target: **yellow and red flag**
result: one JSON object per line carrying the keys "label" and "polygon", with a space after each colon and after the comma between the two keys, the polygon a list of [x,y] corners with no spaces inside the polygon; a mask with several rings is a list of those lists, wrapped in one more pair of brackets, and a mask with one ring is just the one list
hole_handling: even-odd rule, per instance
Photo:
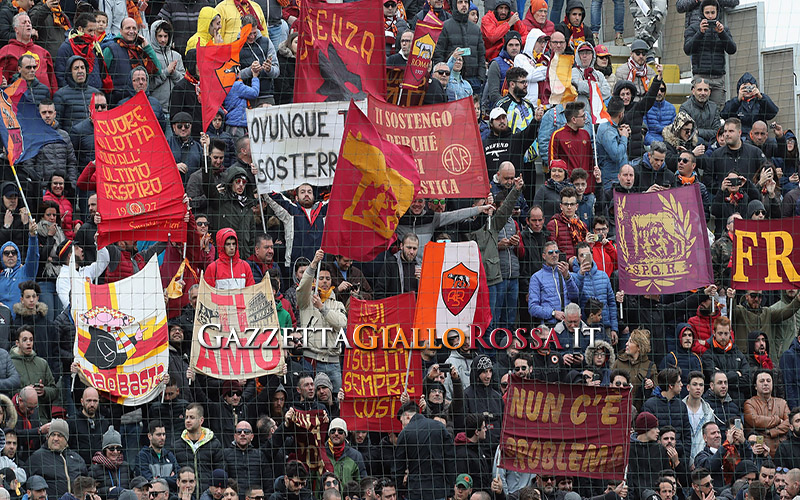
{"label": "yellow and red flag", "polygon": [[239,53],[247,39],[252,27],[250,24],[242,27],[239,39],[229,44],[199,46],[197,50],[197,61],[200,80],[199,86],[202,111],[203,131],[205,131],[222,105],[230,90],[238,78],[239,68]]}
{"label": "yellow and red flag", "polygon": [[415,30],[411,51],[408,58],[401,87],[405,89],[419,89],[426,85],[429,66],[432,60],[436,44],[443,28],[443,22],[430,10],[423,20],[417,23]]}
{"label": "yellow and red flag", "polygon": [[351,100],[341,147],[339,153],[322,243],[323,250],[360,261],[370,261],[387,249],[394,239],[394,233],[400,218],[408,209],[420,187],[420,176],[416,168],[410,148],[396,145],[382,138],[368,117]]}
{"label": "yellow and red flag", "polygon": [[[95,285],[73,273],[71,277],[72,289],[71,311],[77,332],[74,345],[75,360],[79,365],[79,375],[85,383],[106,394],[112,401],[128,406],[136,406],[153,400],[161,391],[160,386],[168,368],[168,333],[166,309],[157,257],[153,256],[143,270],[130,277],[111,284]],[[75,269],[74,256],[69,269]]]}
{"label": "yellow and red flag", "polygon": [[598,82],[594,81],[589,81],[590,89],[590,109],[592,121],[595,125],[606,122],[611,120],[611,118],[607,111],[607,109],[600,90]]}
{"label": "yellow and red flag", "polygon": [[574,64],[574,56],[563,54],[554,54],[551,59],[547,77],[550,86],[551,92],[549,99],[551,105],[570,102],[574,101],[577,97],[576,89],[572,85],[572,68]]}

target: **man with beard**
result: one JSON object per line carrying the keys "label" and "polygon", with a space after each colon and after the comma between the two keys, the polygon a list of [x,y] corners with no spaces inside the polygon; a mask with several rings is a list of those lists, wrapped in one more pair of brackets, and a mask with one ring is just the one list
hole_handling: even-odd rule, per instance
{"label": "man with beard", "polygon": [[476,95],[486,80],[486,52],[480,28],[469,20],[470,0],[456,0],[451,19],[445,20],[442,31],[434,52],[433,61],[443,61],[458,48],[469,48],[472,54],[463,56],[464,65],[462,71],[462,77],[471,84]]}
{"label": "man with beard", "polygon": [[788,439],[782,442],[779,446],[774,458],[775,463],[780,467],[791,469],[795,469],[800,468],[800,408],[795,407],[793,411],[789,413],[789,422],[791,426],[791,430],[788,434]]}
{"label": "man with beard", "polygon": [[70,437],[70,447],[80,455],[86,463],[90,463],[93,454],[102,448],[103,433],[107,430],[109,423],[103,416],[98,413],[100,400],[98,391],[92,387],[86,387],[80,400],[81,408],[77,414],[69,419]]}
{"label": "man with beard", "polygon": [[[766,158],[762,151],[755,146],[743,142],[741,138],[742,130],[742,122],[737,118],[733,117],[725,120],[723,136],[723,145],[715,150],[711,155],[711,162],[707,162],[707,168],[704,174],[703,181],[712,193],[716,194],[720,187],[724,178],[734,169],[747,179],[752,179]],[[753,185],[748,182],[747,187]],[[753,191],[748,191],[748,196]]]}
{"label": "man with beard", "polygon": [[[537,138],[539,124],[542,114],[541,108],[536,108],[534,116],[534,122],[525,128],[514,133],[509,126],[508,113],[503,107],[494,107],[489,116],[490,134],[483,142],[488,172],[497,172],[501,163],[508,161],[514,164],[516,171],[523,172],[523,156]],[[517,77],[526,77],[517,73]]]}
{"label": "man with beard", "polygon": [[519,14],[511,11],[511,4],[510,0],[499,0],[493,10],[489,10],[481,20],[481,29],[484,45],[486,49],[486,59],[490,61],[495,58],[500,54],[502,49],[508,41],[508,35],[514,31],[520,39],[527,37],[528,27],[521,22]]}
{"label": "man with beard", "polygon": [[[148,410],[148,414],[151,420],[159,420],[164,428],[166,436],[164,445],[167,449],[174,450],[179,441],[184,428],[184,413],[189,404],[187,400],[181,396],[181,392],[179,388],[178,383],[174,378],[170,377],[165,388],[164,395],[164,401],[156,400],[151,403]],[[181,378],[185,378],[185,372]]]}
{"label": "man with beard", "polygon": [[173,452],[165,447],[167,436],[165,425],[158,419],[149,421],[147,435],[149,442],[149,446],[144,447],[140,450],[135,463],[135,475],[144,477],[149,482],[156,478],[161,478],[167,481],[171,489],[177,489],[177,479],[179,466]]}
{"label": "man with beard", "polygon": [[501,99],[503,86],[509,69],[514,66],[515,57],[521,52],[522,47],[521,36],[517,31],[510,31],[506,33],[503,46],[499,53],[490,63],[487,74],[487,79],[482,98],[482,105],[483,109],[491,109],[495,107],[497,102]]}
{"label": "man with beard", "polygon": [[485,414],[477,414],[471,413],[466,415],[466,432],[459,432],[455,439],[455,457],[457,470],[467,472],[473,480],[473,486],[478,489],[487,490],[491,487],[492,478],[492,468],[491,451],[487,442],[488,429]]}
{"label": "man with beard", "polygon": [[[749,333],[753,331],[763,331],[769,339],[774,336],[773,326],[795,315],[800,309],[800,296],[796,296],[790,303],[781,303],[781,307],[772,308],[762,306],[764,294],[756,290],[748,290],[734,307],[733,316],[734,332],[737,346],[744,352],[747,348],[747,341]],[[770,356],[773,360],[778,358],[781,353],[776,351],[777,346],[773,346],[770,350]],[[726,292],[729,298],[733,298],[736,291],[729,287]]]}
{"label": "man with beard", "polygon": [[315,253],[321,245],[324,226],[324,219],[327,215],[328,207],[328,200],[316,201],[313,187],[305,182],[297,187],[294,202],[280,193],[271,193],[265,200],[277,217],[283,224],[285,235],[285,264],[287,268],[291,268],[293,262],[302,257],[312,260]]}
{"label": "man with beard", "polygon": [[680,106],[679,112],[683,111],[690,115],[694,121],[697,127],[699,136],[709,144],[716,140],[717,132],[719,128],[720,121],[719,104],[710,100],[711,91],[709,83],[701,77],[697,77],[693,80],[691,92],[693,94]]}
{"label": "man with beard", "polygon": [[[208,207],[208,201],[203,184],[203,168],[189,174],[189,178],[186,184],[186,193],[190,200],[190,207],[196,212],[204,212]],[[211,140],[208,149],[208,162],[214,185],[221,183],[224,169],[224,164],[226,148],[225,143],[220,140]],[[175,117],[182,116],[179,112]]]}

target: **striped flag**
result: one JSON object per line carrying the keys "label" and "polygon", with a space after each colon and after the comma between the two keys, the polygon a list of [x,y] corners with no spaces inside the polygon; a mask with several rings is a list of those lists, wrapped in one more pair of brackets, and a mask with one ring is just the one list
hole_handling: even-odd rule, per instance
{"label": "striped flag", "polygon": [[473,241],[456,243],[443,243],[429,242],[425,247],[424,257],[415,314],[414,327],[423,332],[430,331],[422,329],[435,329],[437,337],[441,338],[449,328],[458,328],[467,335],[472,324],[486,329],[491,321],[488,287],[477,243]]}
{"label": "striped flag", "polygon": [[[149,402],[161,393],[161,381],[168,368],[168,334],[166,310],[157,256],[153,256],[143,270],[126,279],[104,285],[95,285],[73,272],[71,277],[72,287],[72,313],[77,331],[74,346],[75,361],[80,365],[79,374],[84,382],[102,392],[113,401],[126,406],[134,406]],[[69,268],[75,270],[74,255]]]}
{"label": "striped flag", "polygon": [[610,116],[607,111],[605,103],[602,97],[598,82],[594,81],[590,82],[590,110],[593,124],[595,125],[606,122],[611,120]]}
{"label": "striped flag", "polygon": [[550,62],[547,78],[550,86],[551,94],[549,100],[549,104],[553,105],[575,101],[577,97],[577,93],[575,89],[572,85],[572,68],[574,64],[574,56],[563,54],[554,54]]}

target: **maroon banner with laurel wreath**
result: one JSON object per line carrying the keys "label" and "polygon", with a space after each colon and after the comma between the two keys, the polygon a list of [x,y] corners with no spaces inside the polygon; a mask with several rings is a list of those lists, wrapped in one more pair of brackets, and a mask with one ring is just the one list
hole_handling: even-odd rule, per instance
{"label": "maroon banner with laurel wreath", "polygon": [[448,103],[409,108],[386,103],[370,95],[368,99],[368,117],[383,138],[395,144],[409,146],[412,150],[416,165],[421,177],[419,196],[435,198],[484,198],[489,189],[489,182],[483,147],[481,140],[472,99],[468,98]]}
{"label": "maroon banner with laurel wreath", "polygon": [[614,198],[619,264],[620,289],[629,294],[668,294],[703,288],[713,283],[713,278],[708,237],[699,187],[695,185],[675,188],[653,193],[624,193],[614,192]]}

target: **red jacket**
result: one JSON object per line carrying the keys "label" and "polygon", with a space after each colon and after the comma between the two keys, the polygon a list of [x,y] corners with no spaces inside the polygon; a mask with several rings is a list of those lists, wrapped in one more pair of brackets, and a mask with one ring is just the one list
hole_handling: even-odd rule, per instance
{"label": "red jacket", "polygon": [[[575,168],[580,168],[586,171],[588,175],[586,193],[594,193],[593,156],[592,139],[588,132],[583,128],[573,131],[569,126],[564,126],[554,132],[550,144],[548,160],[550,164],[555,159],[561,159],[565,161],[567,165],[567,179]],[[584,109],[588,116],[590,111]]]}
{"label": "red jacket", "polygon": [[[560,251],[566,255],[568,259],[576,255],[575,246],[581,241],[574,241],[569,226],[568,221],[561,212],[551,218],[547,225],[547,229],[549,232],[548,241],[555,241]],[[583,226],[583,234],[585,240],[586,228],[585,223],[579,219],[575,219]]]}
{"label": "red jacket", "polygon": [[61,220],[61,226],[65,235],[68,239],[72,240],[74,236],[73,227],[74,227],[73,214],[74,214],[71,202],[64,196],[60,197],[60,198],[55,195],[48,189],[43,196],[43,201],[51,201],[55,203],[59,206],[59,213]]}
{"label": "red jacket", "polygon": [[[204,275],[206,282],[213,287],[220,289],[239,289],[256,284],[255,283],[250,265],[239,257],[238,246],[238,238],[235,231],[230,228],[223,228],[217,232],[216,240],[219,256],[219,258],[209,265]],[[225,241],[231,237],[235,238],[237,243],[237,248],[232,258],[225,254]]]}
{"label": "red jacket", "polygon": [[[497,21],[494,11],[489,11],[481,20],[481,30],[484,42],[487,61],[491,61],[498,56],[504,45],[504,37],[512,28],[510,24],[506,21]],[[519,32],[521,39],[521,48],[524,46],[528,31],[528,29],[520,20],[513,26],[513,30]]]}
{"label": "red jacket", "polygon": [[599,241],[594,243],[592,247],[593,260],[597,265],[599,270],[603,271],[610,277],[611,275],[618,267],[617,249],[612,241],[608,240],[606,244],[602,245]]}
{"label": "red jacket", "polygon": [[57,81],[55,75],[53,62],[50,53],[40,46],[36,45],[32,40],[26,44],[17,40],[16,38],[11,38],[6,46],[0,49],[0,68],[7,82],[11,82],[14,74],[18,72],[18,60],[20,56],[27,52],[32,52],[40,61],[36,71],[36,77],[41,83],[49,88],[52,96],[58,89]]}
{"label": "red jacket", "polygon": [[[706,351],[711,344],[711,339],[713,332],[713,323],[721,314],[719,307],[715,306],[713,315],[702,315],[699,306],[695,316],[689,318],[688,322],[695,333],[695,341],[692,350],[700,356]],[[731,331],[731,342],[734,342],[733,335]],[[700,340],[704,341],[702,346]]]}
{"label": "red jacket", "polygon": [[549,8],[545,0],[532,0],[529,9],[526,13],[522,22],[530,32],[533,29],[539,29],[544,32],[545,35],[550,36],[556,30],[553,22],[546,18],[543,25],[536,23],[533,16],[533,13],[539,10]]}
{"label": "red jacket", "polygon": [[89,162],[86,166],[82,171],[78,178],[76,183],[77,187],[83,191],[96,191],[97,182],[96,179],[96,166],[94,162]]}

